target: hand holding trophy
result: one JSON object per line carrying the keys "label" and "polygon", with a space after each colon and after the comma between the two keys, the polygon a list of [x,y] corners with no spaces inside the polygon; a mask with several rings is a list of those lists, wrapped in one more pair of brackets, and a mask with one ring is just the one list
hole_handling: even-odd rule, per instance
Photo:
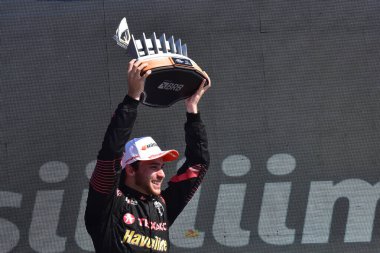
{"label": "hand holding trophy", "polygon": [[[146,78],[144,91],[140,100],[143,104],[154,107],[168,107],[180,100],[185,99],[193,95],[201,85],[208,85],[209,76],[191,59],[187,55],[187,48],[186,44],[182,45],[180,38],[176,42],[172,35],[168,40],[163,33],[159,39],[154,32],[149,39],[143,34],[140,40],[136,39],[130,34],[126,18],[122,18],[114,37],[118,45],[124,48],[131,57],[145,63],[146,67],[142,70],[142,75],[150,70],[151,74]],[[203,82],[204,78],[207,81]]]}

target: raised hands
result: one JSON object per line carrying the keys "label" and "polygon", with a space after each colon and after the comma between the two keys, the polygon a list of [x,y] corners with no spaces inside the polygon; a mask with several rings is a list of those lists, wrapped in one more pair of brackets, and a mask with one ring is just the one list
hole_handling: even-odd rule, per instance
{"label": "raised hands", "polygon": [[149,64],[141,62],[135,59],[134,59],[129,62],[128,69],[128,95],[132,98],[137,99],[135,100],[140,100],[140,96],[141,94],[144,90],[145,79],[151,74],[151,70],[149,70],[142,75],[143,69]]}
{"label": "raised hands", "polygon": [[[206,77],[208,78],[203,80],[203,81],[196,92],[190,97],[185,100],[185,104],[187,112],[192,113],[198,113],[198,104],[200,100],[203,95],[211,86],[211,81],[209,77]],[[206,82],[207,79],[208,80],[208,84],[209,85],[205,86]]]}

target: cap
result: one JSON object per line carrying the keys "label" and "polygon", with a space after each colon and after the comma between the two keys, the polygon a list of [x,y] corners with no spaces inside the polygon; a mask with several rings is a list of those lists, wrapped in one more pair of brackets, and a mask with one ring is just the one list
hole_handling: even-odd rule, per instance
{"label": "cap", "polygon": [[122,169],[127,165],[132,163],[136,161],[144,161],[156,159],[162,157],[164,162],[172,161],[176,160],[179,156],[178,150],[170,150],[162,151],[155,141],[150,136],[146,137],[134,138],[125,144],[125,150],[121,162]]}

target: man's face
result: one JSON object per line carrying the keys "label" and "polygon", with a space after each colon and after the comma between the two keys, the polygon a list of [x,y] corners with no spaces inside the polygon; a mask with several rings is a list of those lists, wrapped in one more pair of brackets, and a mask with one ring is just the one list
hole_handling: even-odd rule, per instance
{"label": "man's face", "polygon": [[135,183],[141,192],[150,195],[150,194],[157,195],[161,194],[161,185],[165,176],[163,169],[164,164],[162,158],[152,160],[148,161],[140,161],[138,169],[136,170],[135,179]]}

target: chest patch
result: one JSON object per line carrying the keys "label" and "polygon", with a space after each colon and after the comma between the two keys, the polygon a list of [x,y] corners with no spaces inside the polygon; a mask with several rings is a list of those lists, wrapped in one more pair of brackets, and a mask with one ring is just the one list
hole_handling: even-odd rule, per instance
{"label": "chest patch", "polygon": [[160,215],[161,216],[163,216],[164,211],[164,207],[163,206],[159,201],[155,201],[154,204],[155,208],[156,208]]}

